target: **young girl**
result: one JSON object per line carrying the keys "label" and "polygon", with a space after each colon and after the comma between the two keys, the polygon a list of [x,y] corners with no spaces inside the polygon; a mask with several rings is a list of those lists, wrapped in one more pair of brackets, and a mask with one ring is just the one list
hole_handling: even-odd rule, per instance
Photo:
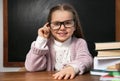
{"label": "young girl", "polygon": [[85,72],[90,70],[92,66],[92,59],[91,55],[88,50],[86,42],[83,38],[83,35],[79,19],[78,15],[73,7],[67,4],[60,4],[52,8],[51,9],[48,16],[48,22],[42,27],[38,30],[38,36],[36,40],[32,43],[31,48],[28,54],[27,53],[25,64],[25,68],[29,71],[44,71],[42,70],[51,71],[57,71],[53,76],[54,79],[72,79],[78,74],[82,74]]}

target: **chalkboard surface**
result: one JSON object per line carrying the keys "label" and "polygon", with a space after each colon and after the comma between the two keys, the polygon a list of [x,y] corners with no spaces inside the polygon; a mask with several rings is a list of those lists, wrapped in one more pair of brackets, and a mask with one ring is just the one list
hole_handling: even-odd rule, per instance
{"label": "chalkboard surface", "polygon": [[30,48],[32,42],[36,39],[37,35],[37,31],[39,27],[41,27],[45,24],[49,10],[51,7],[59,3],[69,3],[73,5],[77,11],[79,15],[83,29],[85,36],[86,40],[89,40],[95,42],[102,42],[111,41],[115,41],[115,1],[113,0],[7,0],[8,20],[8,43],[8,62],[24,62],[25,60],[26,55]]}

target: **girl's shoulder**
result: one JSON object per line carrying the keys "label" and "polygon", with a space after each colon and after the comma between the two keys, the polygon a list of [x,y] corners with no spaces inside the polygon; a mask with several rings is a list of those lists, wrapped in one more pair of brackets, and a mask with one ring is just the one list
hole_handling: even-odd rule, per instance
{"label": "girl's shoulder", "polygon": [[86,40],[82,38],[79,38],[73,37],[72,40],[73,43],[86,43]]}
{"label": "girl's shoulder", "polygon": [[73,49],[77,50],[82,48],[86,48],[87,46],[86,40],[82,38],[78,38],[74,37],[73,36],[71,45],[72,49]]}

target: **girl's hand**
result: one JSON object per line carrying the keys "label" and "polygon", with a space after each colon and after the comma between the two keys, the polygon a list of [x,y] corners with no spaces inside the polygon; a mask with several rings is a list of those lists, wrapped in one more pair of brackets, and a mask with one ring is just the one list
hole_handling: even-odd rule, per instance
{"label": "girl's hand", "polygon": [[63,79],[67,80],[68,79],[73,79],[75,76],[75,72],[73,68],[74,67],[68,66],[66,67],[60,71],[54,74],[53,75],[54,79],[59,79],[59,80]]}
{"label": "girl's hand", "polygon": [[46,23],[43,27],[38,29],[38,35],[45,38],[49,38],[50,32],[50,26],[49,28],[48,23]]}

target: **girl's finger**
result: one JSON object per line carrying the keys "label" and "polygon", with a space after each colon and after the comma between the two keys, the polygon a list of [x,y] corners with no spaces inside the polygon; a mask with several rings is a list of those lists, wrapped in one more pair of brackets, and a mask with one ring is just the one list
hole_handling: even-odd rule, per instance
{"label": "girl's finger", "polygon": [[75,74],[71,74],[70,79],[73,79],[75,76]]}
{"label": "girl's finger", "polygon": [[69,79],[70,75],[71,74],[66,74],[64,78],[65,80]]}
{"label": "girl's finger", "polygon": [[58,77],[59,80],[61,80],[64,76],[65,75],[59,74]]}

